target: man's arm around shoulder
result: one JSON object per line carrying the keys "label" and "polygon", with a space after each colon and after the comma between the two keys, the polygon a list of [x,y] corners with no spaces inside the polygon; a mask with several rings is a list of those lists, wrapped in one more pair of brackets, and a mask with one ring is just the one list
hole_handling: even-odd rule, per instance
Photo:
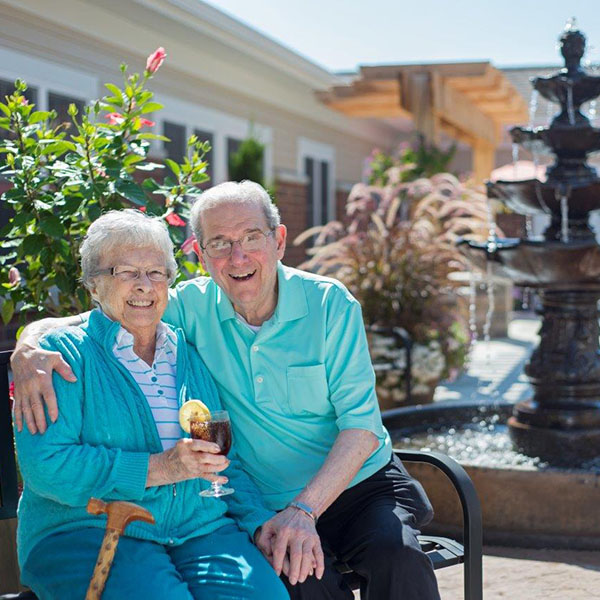
{"label": "man's arm around shoulder", "polygon": [[18,431],[22,430],[24,420],[31,434],[46,432],[47,425],[44,410],[45,402],[50,417],[53,422],[58,418],[58,410],[55,392],[52,383],[52,372],[57,371],[66,381],[75,381],[76,379],[70,367],[59,352],[45,350],[39,347],[39,341],[44,335],[57,328],[82,324],[86,315],[77,315],[69,317],[43,319],[27,326],[21,334],[11,358],[11,367],[15,384],[14,397],[14,418]]}

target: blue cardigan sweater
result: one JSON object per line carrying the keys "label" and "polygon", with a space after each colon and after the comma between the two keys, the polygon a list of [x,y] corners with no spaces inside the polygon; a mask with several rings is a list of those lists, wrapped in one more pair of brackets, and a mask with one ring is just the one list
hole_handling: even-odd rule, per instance
{"label": "blue cardigan sweater", "polygon": [[[59,351],[74,371],[78,381],[71,384],[55,373],[53,380],[59,404],[59,419],[49,426],[44,435],[31,435],[26,428],[16,433],[17,453],[25,484],[25,488],[19,505],[18,538],[19,561],[23,565],[35,543],[55,533],[86,527],[105,527],[106,519],[88,514],[85,507],[91,495],[108,501],[123,500],[136,502],[150,511],[155,517],[156,525],[134,522],[127,527],[126,535],[165,544],[179,544],[190,538],[210,533],[234,520],[251,536],[257,528],[274,514],[265,507],[258,490],[241,468],[233,450],[229,455],[231,463],[225,473],[236,493],[222,498],[199,497],[198,492],[210,486],[208,482],[198,479],[145,488],[150,453],[162,453],[162,446],[148,402],[133,378],[114,356],[112,349],[119,326],[96,309],[84,325],[54,331],[42,340],[43,348]],[[177,364],[177,388],[180,405],[190,398],[201,398],[212,411],[221,408],[215,384],[195,349],[184,341],[182,330],[176,330],[178,341]]]}

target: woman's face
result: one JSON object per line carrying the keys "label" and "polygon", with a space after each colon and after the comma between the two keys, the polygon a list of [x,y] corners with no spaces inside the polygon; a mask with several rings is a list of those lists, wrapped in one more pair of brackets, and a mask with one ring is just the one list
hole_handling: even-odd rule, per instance
{"label": "woman's face", "polygon": [[158,324],[165,310],[168,298],[168,282],[150,281],[145,270],[155,269],[166,270],[164,253],[153,247],[134,248],[120,247],[113,250],[101,259],[99,269],[106,269],[117,266],[135,267],[141,270],[139,278],[131,281],[124,281],[109,274],[98,275],[93,279],[92,296],[110,318],[121,323],[124,328],[134,335],[154,335]]}

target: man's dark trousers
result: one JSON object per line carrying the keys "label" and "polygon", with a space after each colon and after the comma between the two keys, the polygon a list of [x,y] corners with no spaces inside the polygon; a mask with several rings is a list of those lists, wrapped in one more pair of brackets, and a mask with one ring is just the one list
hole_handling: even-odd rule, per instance
{"label": "man's dark trousers", "polygon": [[430,559],[421,550],[417,537],[419,528],[431,520],[433,511],[422,486],[408,475],[400,460],[394,456],[390,463],[367,479],[343,492],[320,518],[317,527],[325,554],[326,571],[320,582],[312,575],[304,583],[293,586],[282,576],[292,600],[353,600],[353,593],[332,565],[336,558],[345,562],[361,577],[361,600],[440,600],[436,579]]}

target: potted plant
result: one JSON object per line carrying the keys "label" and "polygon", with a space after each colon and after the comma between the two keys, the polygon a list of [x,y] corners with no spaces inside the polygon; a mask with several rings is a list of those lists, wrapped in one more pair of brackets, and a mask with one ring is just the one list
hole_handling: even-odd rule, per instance
{"label": "potted plant", "polygon": [[405,403],[405,352],[396,346],[395,337],[368,331],[374,326],[388,328],[401,327],[412,337],[412,400],[418,403],[432,401],[434,388],[440,380],[454,376],[463,368],[470,344],[468,321],[464,303],[459,302],[458,282],[451,277],[453,272],[469,270],[469,266],[455,243],[460,236],[485,240],[489,231],[486,199],[482,190],[447,173],[406,182],[402,180],[403,166],[394,164],[385,171],[385,183],[381,185],[355,184],[347,200],[348,223],[333,222],[306,231],[294,241],[298,244],[315,235],[314,247],[309,250],[311,257],[301,267],[341,280],[361,303],[373,361],[393,364],[393,368],[377,373],[377,390],[381,408],[386,409]]}

